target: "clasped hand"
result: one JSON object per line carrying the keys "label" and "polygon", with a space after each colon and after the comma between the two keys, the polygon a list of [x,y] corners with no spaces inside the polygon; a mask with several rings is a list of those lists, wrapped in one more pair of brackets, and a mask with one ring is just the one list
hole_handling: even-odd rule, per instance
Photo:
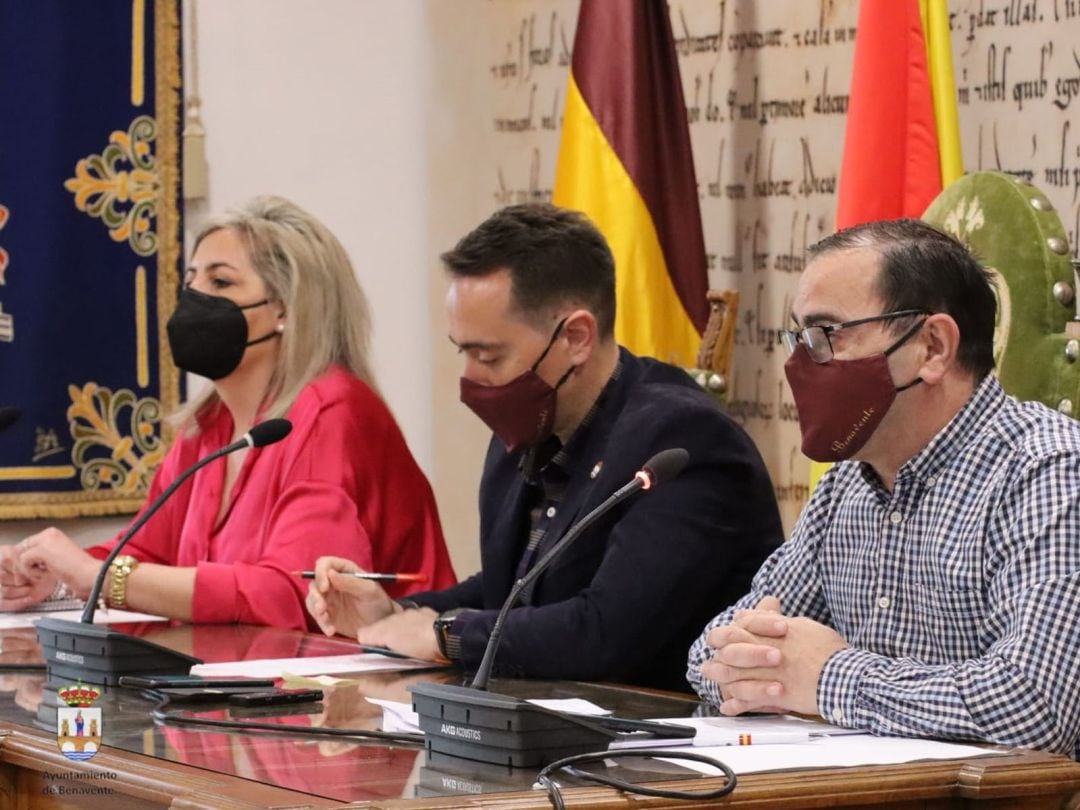
{"label": "clasped hand", "polygon": [[18,610],[41,601],[50,595],[58,581],[63,582],[77,595],[83,598],[88,595],[102,563],[86,552],[57,528],[48,528],[14,545],[0,546],[0,611]]}
{"label": "clasped hand", "polygon": [[768,595],[754,609],[737,611],[731,624],[715,628],[708,635],[706,641],[713,650],[713,659],[702,666],[702,676],[717,683],[723,701],[719,709],[726,715],[736,715],[747,712],[794,712],[813,715],[818,713],[817,686],[825,663],[836,652],[849,646],[834,629],[804,617],[788,617],[781,614],[779,600]]}

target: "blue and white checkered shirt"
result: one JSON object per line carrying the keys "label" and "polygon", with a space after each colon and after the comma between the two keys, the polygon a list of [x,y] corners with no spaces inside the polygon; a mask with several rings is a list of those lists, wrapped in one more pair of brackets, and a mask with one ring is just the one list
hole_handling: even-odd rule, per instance
{"label": "blue and white checkered shirt", "polygon": [[711,621],[689,652],[688,680],[703,698],[717,705],[722,700],[716,683],[702,678],[701,667],[713,655],[704,638],[712,628],[729,623],[736,609],[753,607],[765,594],[778,596],[784,614],[808,617],[836,629],[851,646],[828,659],[817,687],[819,713],[836,724],[880,734],[978,740],[1034,747],[1078,756],[1080,736],[1080,424],[1037,403],[1017,403],[991,375],[980,383],[970,401],[924,449],[902,466],[890,493],[868,466],[853,461],[835,465],[821,480],[789,540],[766,561],[753,581],[751,593]]}

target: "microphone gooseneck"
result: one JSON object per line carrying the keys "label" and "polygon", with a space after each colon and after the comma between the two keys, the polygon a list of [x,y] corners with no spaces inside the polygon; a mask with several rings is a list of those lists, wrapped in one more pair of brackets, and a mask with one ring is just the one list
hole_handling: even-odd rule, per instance
{"label": "microphone gooseneck", "polygon": [[111,564],[130,540],[188,478],[200,469],[218,458],[248,447],[261,447],[281,440],[291,431],[292,423],[285,419],[272,419],[256,425],[240,439],[214,452],[198,461],[179,475],[144,511],[124,534],[104,560],[86,602],[80,622],[87,624],[92,624],[102,589]]}
{"label": "microphone gooseneck", "polygon": [[505,619],[524,589],[530,584],[584,531],[615,506],[639,491],[651,489],[674,478],[684,469],[689,459],[689,454],[684,448],[670,448],[654,455],[648,460],[629,482],[616,491],[578,522],[545,553],[527,573],[515,582],[497,617],[480,663],[471,685],[474,689],[485,690],[491,674]]}

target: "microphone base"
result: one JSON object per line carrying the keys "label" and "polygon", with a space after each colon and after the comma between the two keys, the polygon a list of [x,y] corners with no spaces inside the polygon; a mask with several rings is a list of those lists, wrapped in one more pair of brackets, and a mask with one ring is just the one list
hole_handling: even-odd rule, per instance
{"label": "microphone base", "polygon": [[44,617],[36,623],[37,635],[46,663],[49,681],[68,680],[109,686],[117,685],[120,677],[126,675],[187,674],[192,666],[203,661],[143,639],[111,629],[107,626]]}
{"label": "microphone base", "polygon": [[557,713],[516,698],[466,687],[432,683],[421,683],[409,687],[429,754],[436,753],[515,768],[542,766],[557,759],[576,754],[605,750],[617,734],[613,731],[599,727],[588,719]]}

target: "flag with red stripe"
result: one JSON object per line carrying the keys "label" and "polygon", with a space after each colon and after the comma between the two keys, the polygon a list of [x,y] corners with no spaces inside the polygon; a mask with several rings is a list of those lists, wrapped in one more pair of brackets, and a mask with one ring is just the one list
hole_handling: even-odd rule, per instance
{"label": "flag with red stripe", "polygon": [[707,266],[686,112],[666,0],[582,0],[576,32],[553,198],[556,204],[585,212],[606,236],[616,260],[617,296],[616,339],[634,352],[686,365],[693,364],[707,317]]}
{"label": "flag with red stripe", "polygon": [[864,0],[860,5],[855,53],[836,215],[837,229],[875,220],[919,216],[942,189],[941,163],[925,36],[918,0]]}

